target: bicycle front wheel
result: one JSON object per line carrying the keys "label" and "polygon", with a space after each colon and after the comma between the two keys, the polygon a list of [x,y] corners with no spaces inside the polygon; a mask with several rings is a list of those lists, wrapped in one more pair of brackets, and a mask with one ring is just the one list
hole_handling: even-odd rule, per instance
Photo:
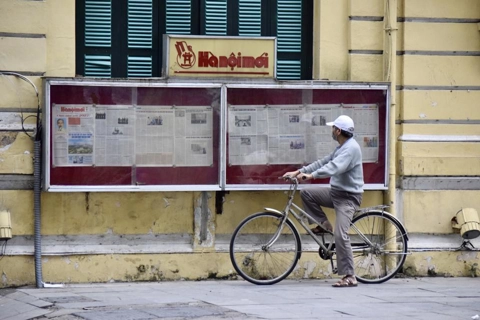
{"label": "bicycle front wheel", "polygon": [[[281,223],[284,217],[280,214],[266,212],[262,212],[253,215],[243,220],[233,233],[230,243],[230,258],[233,265],[238,274],[248,281],[258,285],[268,285],[276,283],[284,279],[292,272],[296,265],[301,254],[301,242],[300,237],[296,229],[290,220],[286,220],[282,227]],[[272,241],[279,231],[279,237],[272,243]]]}
{"label": "bicycle front wheel", "polygon": [[393,277],[400,269],[405,261],[407,252],[407,235],[405,229],[399,222],[388,214],[381,212],[366,212],[354,218],[349,231],[353,253],[355,275],[360,282],[365,283],[381,283],[386,281]]}

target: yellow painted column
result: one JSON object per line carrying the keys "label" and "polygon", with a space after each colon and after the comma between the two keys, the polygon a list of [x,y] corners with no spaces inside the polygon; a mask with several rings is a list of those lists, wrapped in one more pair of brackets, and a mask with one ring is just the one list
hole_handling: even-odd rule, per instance
{"label": "yellow painted column", "polygon": [[316,19],[319,15],[319,21],[315,25],[320,34],[316,39],[321,43],[318,45],[319,51],[315,53],[314,58],[318,58],[319,78],[333,80],[347,80],[348,76],[348,23],[348,5],[347,0],[319,0],[314,2],[317,8],[314,16]]}
{"label": "yellow painted column", "polygon": [[[389,125],[389,158],[388,189],[386,193],[386,203],[391,206],[388,211],[396,216],[396,196],[396,140],[395,127],[396,87],[396,72],[397,30],[397,0],[386,0],[385,7],[385,29],[384,52],[384,77],[385,81],[389,81],[391,85],[390,96]],[[385,242],[387,245],[385,249],[392,252],[396,252],[396,231],[391,224],[385,224]],[[387,268],[394,268],[396,263],[397,255],[387,255],[385,263]]]}
{"label": "yellow painted column", "polygon": [[320,34],[321,34],[320,30],[321,24],[320,25],[321,13],[321,1],[314,1],[313,7],[314,13],[314,20],[313,25],[314,23],[313,36],[313,58],[312,75],[314,80],[320,79]]}
{"label": "yellow painted column", "polygon": [[389,169],[389,175],[388,190],[385,195],[386,197],[386,203],[391,206],[389,209],[394,216],[395,214],[396,170],[396,136],[395,132],[396,96],[397,76],[396,58],[397,44],[397,0],[386,0],[385,5],[385,21],[384,60],[384,80],[390,82],[391,87],[390,94],[389,127],[389,147],[388,151],[389,155],[389,161],[388,165]]}

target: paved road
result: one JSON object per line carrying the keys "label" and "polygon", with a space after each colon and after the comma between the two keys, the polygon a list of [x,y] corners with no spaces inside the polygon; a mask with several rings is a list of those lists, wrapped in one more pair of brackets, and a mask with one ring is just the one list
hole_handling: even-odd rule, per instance
{"label": "paved road", "polygon": [[45,319],[65,320],[70,319],[111,320],[170,319],[332,319],[426,319],[444,320],[475,319],[480,313],[480,278],[439,278],[393,279],[381,285],[360,285],[355,288],[336,288],[330,287],[336,280],[287,280],[272,286],[256,286],[242,280],[232,281],[207,281],[193,282],[187,281],[148,283],[122,283],[69,285],[64,287],[0,289],[0,320]]}

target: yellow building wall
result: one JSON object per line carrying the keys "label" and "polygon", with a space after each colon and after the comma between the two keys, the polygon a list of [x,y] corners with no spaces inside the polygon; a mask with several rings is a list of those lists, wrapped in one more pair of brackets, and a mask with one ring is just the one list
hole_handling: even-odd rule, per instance
{"label": "yellow building wall", "polygon": [[342,80],[346,80],[348,73],[348,40],[346,36],[348,32],[348,20],[338,18],[345,18],[348,14],[348,5],[347,1],[338,1],[336,5],[332,5],[335,1],[323,1],[314,3],[316,16],[316,21],[319,26],[319,30],[315,30],[319,35],[319,49],[314,52],[315,60],[320,62],[314,65],[318,68],[313,72],[317,75],[316,79]]}
{"label": "yellow building wall", "polygon": [[469,208],[480,208],[480,198],[477,190],[424,190],[418,191],[409,190],[404,192],[404,213],[405,211],[404,222],[406,227],[410,233],[441,234],[452,234],[451,220],[462,207]]}
{"label": "yellow building wall", "polygon": [[[194,194],[178,192],[170,193],[147,193],[43,193],[42,200],[42,235],[49,235],[106,234],[110,233],[122,235],[139,234],[148,234],[193,233]],[[29,217],[24,215],[24,219]]]}
{"label": "yellow building wall", "polygon": [[[225,241],[243,218],[266,207],[281,208],[286,197],[281,191],[242,192],[232,191],[226,195],[222,214],[215,214],[215,193],[209,192],[208,241],[199,241],[198,207],[201,196],[200,192],[90,193],[42,193],[41,233],[48,244],[53,238],[62,246],[85,236],[100,240],[91,252],[64,252],[54,247],[47,247],[42,260],[44,282],[152,281],[178,279],[235,278]],[[454,54],[453,52],[480,52],[478,24],[444,19],[480,19],[480,3],[476,0],[398,0],[399,18],[419,18],[424,20],[399,19],[397,35],[397,106],[395,110],[396,121],[397,155],[395,162],[398,180],[421,177],[476,177],[480,176],[480,158],[478,142],[452,141],[457,136],[480,136],[480,126],[466,121],[480,121],[479,90],[460,89],[448,90],[452,86],[480,88],[480,57]],[[42,94],[42,76],[75,77],[75,1],[55,0],[39,1],[3,0],[0,5],[0,69],[25,73]],[[385,76],[384,57],[384,0],[315,0],[314,61],[313,75],[317,79],[361,81],[383,81]],[[441,189],[433,184],[426,190],[397,188],[396,212],[412,235],[453,235],[449,219],[462,207],[472,207],[480,211],[480,190]],[[0,76],[0,117],[9,116],[8,130],[0,132],[0,175],[33,175],[33,144],[30,137],[21,131],[20,109],[24,109],[23,118],[35,114],[37,99],[31,85],[14,77]],[[423,251],[411,237],[413,253],[407,257],[404,273],[413,276],[439,275],[468,276],[477,275],[474,265],[479,259],[478,252]],[[13,236],[32,237],[34,227],[32,190],[0,189],[0,206],[11,211]],[[16,286],[35,283],[34,263],[31,246],[13,248],[18,253],[0,258],[0,287]],[[126,237],[145,236],[149,235],[177,236],[186,243],[180,253],[173,242],[170,252],[163,252],[153,240],[148,253],[125,253],[120,251],[100,254],[102,238],[120,239]],[[332,276],[330,264],[320,259],[314,251],[304,254],[292,277],[303,278],[323,278]],[[383,191],[366,191],[362,207],[383,203]],[[439,142],[428,141],[430,136],[450,136],[450,140]],[[427,136],[427,141],[411,141],[408,136]],[[25,123],[31,127],[36,122],[31,116]],[[333,223],[335,217],[331,209],[326,212]],[[425,22],[430,17],[438,20]],[[421,50],[424,54],[411,54]]]}
{"label": "yellow building wall", "polygon": [[[403,48],[405,52],[402,71],[402,84],[406,89],[401,91],[400,119],[403,123],[399,132],[397,172],[403,181],[430,181],[421,187],[402,190],[402,202],[404,221],[410,233],[417,234],[444,235],[454,240],[454,244],[460,247],[462,240],[460,236],[450,237],[458,232],[452,228],[450,219],[462,208],[473,208],[480,212],[480,188],[476,182],[480,174],[479,142],[480,134],[480,110],[474,106],[478,105],[480,77],[480,58],[477,53],[480,47],[480,34],[477,23],[472,23],[470,19],[480,19],[479,1],[461,1],[453,3],[446,1],[417,1],[405,0],[402,5],[405,17],[418,18],[403,22]],[[437,272],[440,255],[453,266],[447,268],[447,275],[455,275],[454,269],[464,264],[463,271],[472,276],[478,276],[478,268],[479,256],[477,252],[466,252],[462,254],[433,252],[424,255],[428,257],[423,261],[417,256],[407,261],[405,268],[416,273],[420,271],[433,275],[445,274],[445,271]],[[417,262],[410,270],[409,263]],[[434,247],[436,243],[429,244]]]}
{"label": "yellow building wall", "polygon": [[475,0],[458,0],[453,3],[448,0],[426,0],[419,2],[415,0],[403,0],[398,3],[403,4],[404,17],[420,17],[443,18],[458,18],[477,19],[480,11],[480,3]]}
{"label": "yellow building wall", "polygon": [[[195,281],[212,279],[233,280],[239,279],[231,266],[229,253],[214,253],[178,254],[95,255],[81,256],[76,255],[43,257],[42,264],[44,278],[50,283],[76,283],[142,281],[159,281],[178,280]],[[478,265],[479,252],[420,252],[408,258],[404,265],[404,274],[411,277],[426,276],[459,277],[480,277],[480,271]],[[320,259],[317,253],[308,252],[303,254],[296,267],[288,278],[295,279],[329,279],[333,277],[330,262]],[[11,286],[20,286],[36,282],[34,275],[30,270],[34,267],[31,259],[23,257],[12,258],[8,257],[0,261],[0,268],[13,263],[18,264],[17,268],[9,268],[9,277],[3,276],[3,281],[0,277],[0,287]]]}

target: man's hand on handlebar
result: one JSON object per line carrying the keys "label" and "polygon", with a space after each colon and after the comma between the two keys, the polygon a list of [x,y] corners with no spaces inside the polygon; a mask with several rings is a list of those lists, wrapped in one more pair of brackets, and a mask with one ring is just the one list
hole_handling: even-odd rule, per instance
{"label": "man's hand on handlebar", "polygon": [[313,175],[311,174],[301,173],[296,177],[301,181],[305,181],[313,179]]}
{"label": "man's hand on handlebar", "polygon": [[297,171],[289,172],[285,173],[283,176],[284,179],[289,179],[296,178],[300,181],[304,180],[304,181],[313,179],[313,176],[310,174],[301,173],[298,169]]}
{"label": "man's hand on handlebar", "polygon": [[300,172],[298,169],[297,171],[287,172],[283,175],[284,180],[285,179],[289,179],[296,178],[300,173]]}

